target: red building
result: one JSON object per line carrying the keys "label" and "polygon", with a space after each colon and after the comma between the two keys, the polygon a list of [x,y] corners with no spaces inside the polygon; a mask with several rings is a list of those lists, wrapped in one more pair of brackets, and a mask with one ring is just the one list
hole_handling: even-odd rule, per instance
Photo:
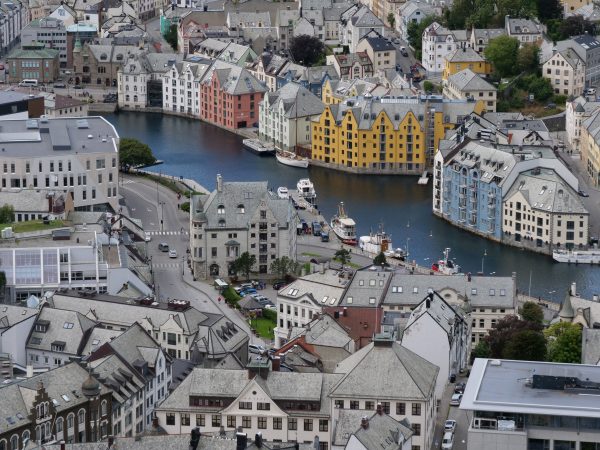
{"label": "red building", "polygon": [[201,82],[200,97],[201,104],[200,117],[206,121],[230,129],[234,129],[250,127],[258,127],[259,111],[259,105],[267,88],[246,69],[223,61],[215,60]]}

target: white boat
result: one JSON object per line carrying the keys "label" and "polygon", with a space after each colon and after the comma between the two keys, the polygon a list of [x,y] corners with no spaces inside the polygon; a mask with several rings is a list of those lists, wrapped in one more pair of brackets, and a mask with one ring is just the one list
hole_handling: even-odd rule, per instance
{"label": "white boat", "polygon": [[307,168],[309,164],[308,159],[300,157],[293,153],[289,152],[278,151],[275,155],[276,155],[277,161],[282,164],[289,166],[301,168]]}
{"label": "white boat", "polygon": [[307,178],[298,180],[297,187],[298,194],[300,198],[305,200],[312,205],[316,205],[316,201],[317,195],[313,183]]}
{"label": "white boat", "polygon": [[331,227],[334,232],[343,243],[350,245],[357,245],[356,226],[355,221],[346,215],[343,202],[340,202],[338,209],[338,214],[333,217],[330,224]]}
{"label": "white boat", "polygon": [[287,187],[282,186],[277,189],[277,194],[280,199],[289,199],[289,192]]}
{"label": "white boat", "polygon": [[378,254],[382,251],[387,256],[392,256],[393,250],[393,246],[391,236],[384,231],[383,226],[380,226],[380,230],[376,233],[371,232],[368,236],[361,236],[358,243],[359,247],[367,253]]}
{"label": "white boat", "polygon": [[258,139],[244,139],[242,142],[244,147],[254,153],[261,156],[273,155],[275,152],[275,148],[273,144],[263,142]]}
{"label": "white boat", "polygon": [[454,261],[449,258],[450,248],[446,248],[444,251],[444,258],[435,263],[432,264],[431,268],[433,271],[441,273],[447,275],[452,275],[459,274],[461,270],[460,266],[455,263]]}
{"label": "white boat", "polygon": [[565,263],[588,264],[600,264],[600,250],[596,249],[592,249],[588,250],[553,250],[553,260],[558,262]]}
{"label": "white boat", "polygon": [[406,257],[406,254],[404,250],[400,248],[395,248],[397,249],[391,249],[383,253],[387,257],[404,261]]}

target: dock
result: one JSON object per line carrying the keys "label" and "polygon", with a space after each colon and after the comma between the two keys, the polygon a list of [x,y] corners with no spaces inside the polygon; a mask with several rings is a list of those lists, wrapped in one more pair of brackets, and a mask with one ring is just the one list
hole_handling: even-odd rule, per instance
{"label": "dock", "polygon": [[427,185],[429,180],[429,176],[428,171],[424,171],[421,177],[419,178],[418,183],[420,185]]}

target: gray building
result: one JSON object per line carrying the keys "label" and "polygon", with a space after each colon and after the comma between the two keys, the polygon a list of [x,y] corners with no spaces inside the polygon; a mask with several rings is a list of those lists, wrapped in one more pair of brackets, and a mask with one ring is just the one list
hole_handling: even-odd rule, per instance
{"label": "gray building", "polygon": [[67,31],[62,20],[51,17],[47,17],[30,22],[21,32],[21,45],[30,45],[38,43],[44,44],[46,48],[54,49],[59,51],[59,61],[61,69],[67,67]]}
{"label": "gray building", "polygon": [[600,41],[594,36],[586,34],[573,38],[557,42],[555,48],[558,51],[562,51],[571,48],[576,52],[580,59],[584,61],[585,67],[585,87],[596,86],[600,86]]}

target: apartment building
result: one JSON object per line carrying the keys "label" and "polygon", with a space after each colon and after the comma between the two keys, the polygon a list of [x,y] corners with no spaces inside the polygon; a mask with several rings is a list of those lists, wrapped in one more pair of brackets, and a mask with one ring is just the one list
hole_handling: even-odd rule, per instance
{"label": "apartment building", "polygon": [[0,306],[0,354],[7,355],[2,359],[11,363],[11,367],[18,368],[24,370],[27,364],[26,351],[26,340],[22,336],[28,336],[35,323],[38,313],[37,309],[5,304]]}
{"label": "apartment building", "polygon": [[334,67],[338,75],[341,80],[358,79],[367,78],[373,76],[373,63],[366,51],[361,52],[345,54],[331,55],[327,57],[327,62]]}
{"label": "apartment building", "polygon": [[468,69],[480,75],[485,76],[491,74],[492,70],[491,64],[488,62],[479,54],[472,49],[467,47],[462,47],[453,51],[445,57],[445,61],[443,75],[443,80],[447,80],[451,76],[463,70]]}
{"label": "apartment building", "polygon": [[545,26],[540,23],[537,19],[521,18],[506,16],[505,19],[505,24],[506,34],[510,37],[516,38],[521,44],[521,45],[529,43],[533,44],[538,42],[542,39],[545,32]]}
{"label": "apartment building", "polygon": [[571,101],[567,101],[566,106],[565,115],[567,142],[569,148],[576,152],[581,152],[582,128],[584,121],[600,108],[600,102],[595,101],[595,99],[589,100],[585,97],[579,96]]}
{"label": "apartment building", "polygon": [[495,112],[497,100],[497,88],[472,70],[468,68],[451,75],[447,78],[443,84],[443,92],[446,97],[452,99],[465,99],[481,100],[484,104],[484,110],[487,112]]}
{"label": "apartment building", "polygon": [[485,49],[491,40],[496,38],[500,36],[506,35],[506,28],[493,29],[489,29],[483,28],[484,29],[473,28],[471,31],[469,41],[469,46],[473,49],[478,53],[482,55],[484,54]]}
{"label": "apartment building", "polygon": [[192,271],[196,277],[205,278],[232,275],[231,263],[245,252],[255,255],[257,263],[253,270],[259,273],[270,273],[270,267],[273,260],[285,256],[295,260],[296,250],[296,227],[299,221],[297,213],[288,199],[281,199],[273,192],[268,189],[267,182],[224,182],[221,176],[217,174],[217,187],[209,196],[192,196],[190,212],[190,243]]}
{"label": "apartment building", "polygon": [[[0,160],[2,188],[54,188],[72,191],[75,210],[99,211],[118,210],[118,143],[119,137],[114,127],[102,117],[88,117],[86,118],[48,118],[5,121],[6,131],[3,145],[5,150]],[[29,150],[26,154],[21,150],[25,144]]]}
{"label": "apartment building", "polygon": [[411,0],[403,3],[395,10],[396,28],[399,30],[401,38],[406,42],[408,39],[408,28],[411,23],[420,24],[426,17],[440,15],[441,10],[433,5],[417,0]]}
{"label": "apartment building", "polygon": [[396,65],[396,49],[392,43],[380,36],[372,36],[368,35],[360,41],[357,47],[357,53],[366,52],[373,65],[373,72],[377,73],[381,69],[395,69]]}
{"label": "apartment building", "polygon": [[435,21],[424,30],[422,38],[422,65],[428,73],[443,73],[445,66],[446,57],[458,49],[468,46],[467,32],[464,30],[449,30]]}
{"label": "apartment building", "polygon": [[270,92],[274,92],[278,89],[277,80],[278,76],[283,68],[287,66],[289,62],[288,58],[271,53],[265,52],[251,65],[246,68],[261,82],[265,84]]}
{"label": "apartment building", "polygon": [[304,327],[318,315],[323,313],[324,306],[337,305],[341,299],[346,281],[344,274],[334,270],[327,269],[323,272],[318,272],[301,277],[291,283],[280,290],[277,295],[277,326],[274,330],[277,349],[286,343],[290,336],[290,332],[293,328]]}
{"label": "apartment building", "polygon": [[28,25],[30,18],[28,3],[18,0],[5,0],[0,2],[0,34],[3,38],[0,44],[0,53],[4,58],[19,42],[20,36],[22,29]]}
{"label": "apartment building", "polygon": [[400,99],[388,98],[379,98],[366,96],[348,99],[339,104],[327,105],[319,119],[312,123],[312,163],[323,166],[355,173],[378,173],[419,174],[431,166],[435,150],[447,130],[452,128],[473,111],[477,112],[483,110],[483,103],[460,100],[452,100],[444,99],[440,96],[425,96]]}
{"label": "apartment building", "polygon": [[596,187],[600,186],[600,110],[597,110],[582,122],[580,148],[582,161],[592,184]]}
{"label": "apartment building", "polygon": [[323,111],[324,107],[320,99],[305,88],[295,83],[288,83],[275,92],[267,92],[259,106],[259,135],[261,139],[271,142],[279,149],[294,151],[297,146],[310,146],[311,138],[311,124]]}
{"label": "apartment building", "polygon": [[543,64],[542,71],[542,76],[550,81],[555,93],[568,96],[579,96],[583,94],[585,83],[585,64],[575,51],[569,48],[565,50],[556,52],[550,59]]}
{"label": "apartment building", "polygon": [[197,63],[189,61],[184,61],[172,65],[169,71],[165,74],[162,82],[163,88],[163,111],[170,113],[178,113],[192,116],[196,118],[200,118],[200,82],[210,63]]}
{"label": "apartment building", "polygon": [[67,32],[64,24],[61,20],[51,17],[46,17],[41,19],[32,21],[21,31],[21,45],[28,46],[38,43],[44,44],[45,48],[54,49],[59,50],[59,62],[61,68],[67,68]]}
{"label": "apartment building", "polygon": [[595,449],[600,438],[598,434],[598,418],[595,395],[600,366],[523,361],[476,359],[472,367],[460,407],[471,416],[468,432],[467,449],[472,450],[484,448],[531,449]]}
{"label": "apartment building", "polygon": [[600,42],[592,35],[584,34],[573,38],[557,42],[555,47],[558,52],[564,51],[571,48],[584,63],[585,71],[585,77],[584,88],[600,85]]}
{"label": "apartment building", "polygon": [[339,24],[339,33],[340,43],[349,47],[350,53],[355,53],[361,39],[368,33],[375,32],[383,37],[385,27],[383,22],[365,5],[355,4],[342,13]]}
{"label": "apartment building", "polygon": [[55,81],[59,75],[59,51],[51,48],[46,49],[43,44],[34,43],[28,46],[23,46],[19,49],[15,49],[6,56],[6,60],[8,72],[8,78],[10,83],[18,83],[26,79],[35,79],[42,83],[51,83]]}

